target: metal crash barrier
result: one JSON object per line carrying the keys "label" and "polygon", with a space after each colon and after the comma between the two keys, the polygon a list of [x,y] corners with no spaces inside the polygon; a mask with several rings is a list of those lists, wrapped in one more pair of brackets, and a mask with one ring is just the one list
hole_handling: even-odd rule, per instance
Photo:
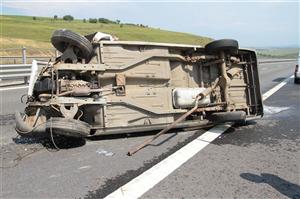
{"label": "metal crash barrier", "polygon": [[[5,80],[11,80],[24,79],[24,83],[27,84],[28,82],[28,80],[31,74],[32,68],[32,64],[11,64],[9,65],[0,65],[0,81]],[[34,60],[33,62],[35,62],[39,65],[46,65],[49,63],[47,62],[38,61]]]}

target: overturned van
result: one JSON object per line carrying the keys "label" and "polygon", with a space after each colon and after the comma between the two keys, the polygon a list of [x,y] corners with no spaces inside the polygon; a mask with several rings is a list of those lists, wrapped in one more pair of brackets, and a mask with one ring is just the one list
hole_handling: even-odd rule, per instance
{"label": "overturned van", "polygon": [[262,99],[260,89],[256,54],[253,50],[239,49],[237,41],[228,39],[212,41],[204,47],[189,45],[130,41],[114,41],[109,37],[101,37],[96,33],[85,36],[63,29],[54,32],[51,39],[53,46],[62,53],[55,61],[47,63],[34,62],[31,75],[26,107],[24,113],[16,113],[16,131],[23,136],[38,136],[51,132],[58,134],[75,137],[86,137],[109,134],[129,133],[162,129],[173,122],[196,106],[192,113],[182,121],[176,124],[174,128],[194,127],[210,122],[243,121],[263,116]]}

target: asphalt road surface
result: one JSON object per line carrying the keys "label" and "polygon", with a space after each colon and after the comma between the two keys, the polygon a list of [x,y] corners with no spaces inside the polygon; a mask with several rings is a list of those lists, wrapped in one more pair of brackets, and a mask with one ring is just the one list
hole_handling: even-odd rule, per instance
{"label": "asphalt road surface", "polygon": [[[14,122],[12,114],[16,110],[22,111],[24,106],[20,102],[20,96],[25,93],[26,89],[13,89],[9,90],[0,90],[1,100],[1,184],[1,198],[103,198],[163,160],[201,135],[209,129],[180,132],[173,131],[162,136],[151,145],[131,157],[125,155],[128,149],[150,136],[146,134],[139,134],[135,136],[126,135],[100,138],[92,141],[70,141],[58,140],[58,146],[63,149],[58,151],[54,149],[50,142],[30,139],[25,139],[18,137],[13,128]],[[295,85],[292,78],[288,83],[265,101],[265,116],[261,119],[244,126],[233,126],[218,138],[141,196],[141,198],[294,198],[300,198],[300,113],[300,85]],[[262,94],[293,74],[295,62],[260,64],[260,75]]]}

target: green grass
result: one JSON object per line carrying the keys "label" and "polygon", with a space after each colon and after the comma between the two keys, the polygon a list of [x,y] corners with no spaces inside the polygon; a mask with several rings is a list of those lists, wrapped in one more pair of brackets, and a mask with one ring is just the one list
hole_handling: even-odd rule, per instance
{"label": "green grass", "polygon": [[25,46],[29,48],[51,48],[50,38],[54,30],[59,29],[66,28],[84,35],[99,31],[115,35],[121,40],[146,41],[156,42],[173,43],[204,45],[213,39],[185,33],[162,30],[153,28],[147,28],[131,25],[124,25],[121,28],[119,24],[85,23],[81,20],[76,20],[69,22],[61,20],[63,19],[53,20],[52,18],[42,17],[37,17],[37,20],[33,20],[32,16],[22,16],[0,15],[1,30],[1,48],[18,48],[22,46]]}

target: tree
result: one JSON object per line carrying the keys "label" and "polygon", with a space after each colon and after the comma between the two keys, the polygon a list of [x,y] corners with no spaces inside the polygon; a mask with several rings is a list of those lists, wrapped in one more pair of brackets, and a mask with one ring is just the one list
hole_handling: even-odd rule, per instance
{"label": "tree", "polygon": [[33,20],[36,20],[37,19],[34,15],[33,18]]}
{"label": "tree", "polygon": [[99,23],[103,23],[107,24],[110,23],[110,20],[105,18],[99,18],[98,21]]}
{"label": "tree", "polygon": [[58,16],[56,15],[54,15],[54,20],[57,20],[58,18]]}
{"label": "tree", "polygon": [[97,23],[97,19],[95,18],[89,18],[89,23]]}
{"label": "tree", "polygon": [[116,23],[119,24],[120,24],[121,21],[120,20],[116,20]]}
{"label": "tree", "polygon": [[70,15],[65,15],[64,17],[63,15],[63,20],[68,21],[73,21],[74,19],[74,17]]}
{"label": "tree", "polygon": [[83,19],[83,22],[86,23],[86,19]]}

